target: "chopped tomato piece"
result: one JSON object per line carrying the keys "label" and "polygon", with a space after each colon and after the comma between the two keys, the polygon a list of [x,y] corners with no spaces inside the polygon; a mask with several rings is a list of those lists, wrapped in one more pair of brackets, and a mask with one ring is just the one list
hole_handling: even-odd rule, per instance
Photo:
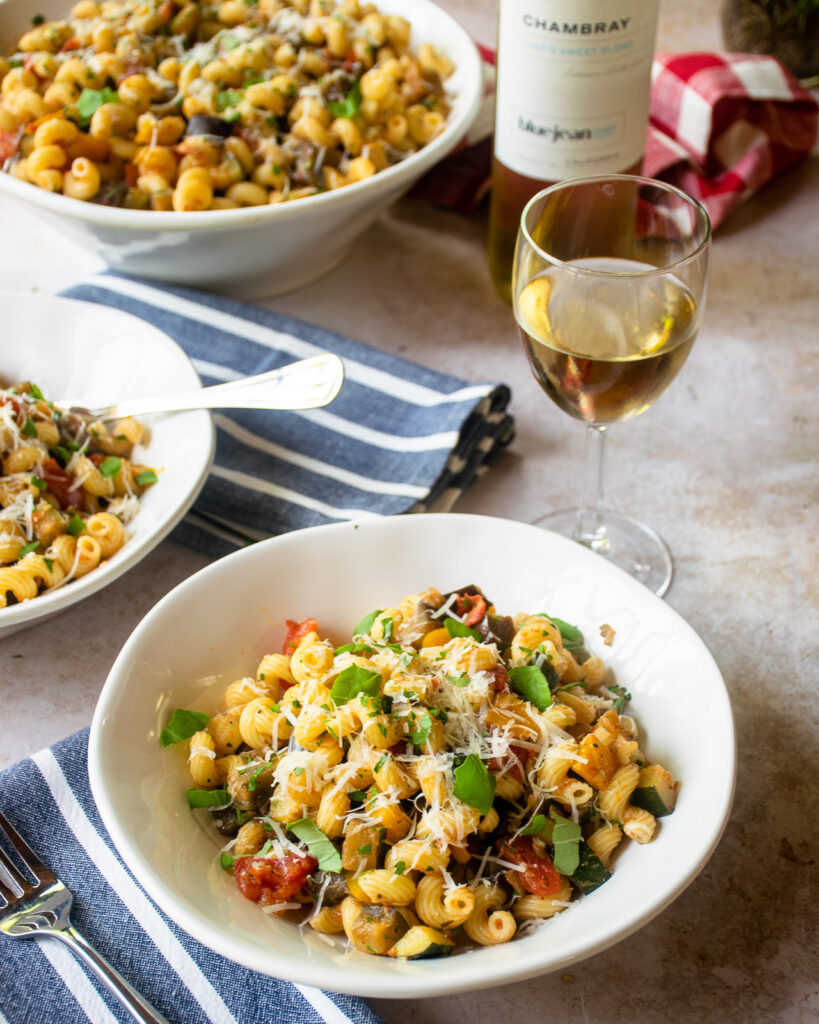
{"label": "chopped tomato piece", "polygon": [[60,52],[67,52],[75,50],[80,48],[80,41],[76,37],[72,37],[67,40],[60,48]]}
{"label": "chopped tomato piece", "polygon": [[301,856],[292,854],[274,858],[248,856],[237,858],[234,864],[234,876],[241,893],[249,900],[266,905],[282,902],[287,900],[301,889],[307,879],[318,867],[318,861],[312,856]]}
{"label": "chopped tomato piece", "polygon": [[286,620],[287,631],[281,653],[290,654],[294,651],[301,639],[310,632],[317,631],[317,621],[311,617],[301,622],[295,622],[291,620]]}
{"label": "chopped tomato piece", "polygon": [[542,897],[555,895],[560,889],[562,882],[551,858],[544,852],[538,852],[533,837],[521,835],[510,841],[507,837],[499,842],[499,856],[523,868],[518,873],[523,888],[531,894]]}
{"label": "chopped tomato piece", "polygon": [[78,508],[83,508],[83,489],[70,474],[65,471],[52,457],[44,461],[42,473],[50,491],[56,496],[64,509],[69,507]]}
{"label": "chopped tomato piece", "polygon": [[4,130],[0,132],[0,165],[15,154],[19,146],[20,136],[17,131],[12,131]]}

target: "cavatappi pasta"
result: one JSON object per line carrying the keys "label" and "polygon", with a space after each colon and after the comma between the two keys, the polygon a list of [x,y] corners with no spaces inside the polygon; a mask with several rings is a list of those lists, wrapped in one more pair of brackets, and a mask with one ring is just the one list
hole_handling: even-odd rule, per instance
{"label": "cavatappi pasta", "polygon": [[[194,787],[187,793],[191,807],[207,807],[226,842],[220,855],[222,868],[232,873],[241,892],[268,913],[295,913],[300,921],[325,937],[339,935],[360,951],[406,959],[446,955],[459,944],[499,944],[566,909],[575,895],[591,892],[610,877],[614,852],[629,839],[645,844],[654,837],[658,819],[674,809],[678,784],[666,769],[645,759],[634,720],[622,712],[629,695],[610,679],[600,658],[586,654],[578,628],[545,614],[498,615],[479,589],[471,586],[446,595],[432,589],[366,616],[341,648],[321,637],[316,621],[288,622],[283,652],[264,655],[255,675],[229,683],[223,710],[213,714],[176,710],[161,737],[164,746],[184,740]],[[606,625],[606,644],[615,633]]]}
{"label": "cavatappi pasta", "polygon": [[0,56],[0,168],[43,189],[79,199],[136,209],[190,211],[226,209],[282,202],[351,184],[373,175],[422,148],[442,131],[450,108],[442,84],[454,69],[450,61],[427,43],[410,52],[410,22],[397,15],[380,13],[375,5],[352,0],[227,0],[211,4],[194,0],[78,0],[64,19],[45,23],[37,18],[8,57]]}
{"label": "cavatappi pasta", "polygon": [[109,429],[104,423],[87,424],[54,408],[35,385],[27,383],[0,392],[0,610],[59,587],[94,570],[123,546],[127,539],[126,525],[138,510],[138,498],[157,478],[154,469],[131,462],[134,446],[143,440],[143,427],[132,418],[122,420]]}

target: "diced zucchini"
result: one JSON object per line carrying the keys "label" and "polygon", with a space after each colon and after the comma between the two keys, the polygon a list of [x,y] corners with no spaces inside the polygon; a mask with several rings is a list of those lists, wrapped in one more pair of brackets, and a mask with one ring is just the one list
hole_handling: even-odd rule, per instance
{"label": "diced zucchini", "polygon": [[647,811],[656,817],[668,816],[674,809],[676,802],[679,783],[675,781],[670,773],[659,765],[653,764],[641,769],[638,785],[632,794],[630,802],[635,806]]}
{"label": "diced zucchini", "polygon": [[450,955],[454,948],[454,942],[444,934],[428,926],[419,925],[411,928],[405,934],[389,951],[388,956],[405,959],[423,959]]}
{"label": "diced zucchini", "polygon": [[578,889],[584,895],[592,892],[611,877],[611,873],[584,840],[580,842],[580,859],[579,864],[571,878],[572,882]]}

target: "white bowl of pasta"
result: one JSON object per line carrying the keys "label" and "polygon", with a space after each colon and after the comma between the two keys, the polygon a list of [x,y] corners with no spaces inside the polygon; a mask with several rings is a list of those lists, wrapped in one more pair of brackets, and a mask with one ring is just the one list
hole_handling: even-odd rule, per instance
{"label": "white bowl of pasta", "polygon": [[660,912],[696,877],[719,840],[732,803],[735,740],[729,702],[719,670],[701,640],[668,606],[626,574],[577,545],[528,525],[481,516],[429,515],[317,527],[266,541],[223,559],[180,585],[145,618],[123,648],[103,689],[92,724],[89,763],[92,788],[105,824],[125,861],[156,903],[196,939],[249,968],[299,983],[375,997],[419,997],[503,984],[570,965],[621,940]]}
{"label": "white bowl of pasta", "polygon": [[64,298],[0,292],[0,314],[5,328],[0,339],[0,452],[3,472],[0,478],[0,638],[52,615],[100,590],[130,568],[163,539],[189,508],[207,476],[213,449],[213,426],[206,411],[99,426],[98,438],[78,434],[79,424],[51,407],[65,398],[89,407],[107,406],[128,397],[179,392],[200,387],[199,377],[182,349],[164,333],[131,315],[103,306]]}
{"label": "white bowl of pasta", "polygon": [[[384,209],[462,141],[477,113],[483,92],[480,58],[465,30],[430,0],[381,0],[378,13],[362,11],[355,0],[327,0],[319,9],[303,0],[261,0],[251,5],[229,0],[217,8],[171,1],[148,24],[144,5],[128,0],[103,15],[94,0],[6,0],[0,6],[0,192],[28,205],[120,272],[247,294],[272,294],[299,286],[338,264],[358,236]],[[140,48],[127,50],[138,32]]]}

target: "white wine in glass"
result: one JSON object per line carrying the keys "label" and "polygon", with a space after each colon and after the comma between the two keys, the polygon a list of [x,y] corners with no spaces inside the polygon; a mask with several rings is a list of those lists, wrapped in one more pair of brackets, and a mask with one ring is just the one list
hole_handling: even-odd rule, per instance
{"label": "white wine in glass", "polygon": [[566,413],[588,424],[583,494],[579,507],[550,514],[538,521],[588,546],[616,562],[661,595],[669,588],[673,568],[669,550],[653,530],[638,521],[606,511],[602,503],[604,442],[608,425],[642,414],[666,390],[684,364],[700,327],[707,278],[710,230],[707,214],[698,203],[673,187],[652,180],[628,176],[568,180],[536,195],[524,210],[517,242],[513,288],[515,314],[534,376],[547,395]]}

